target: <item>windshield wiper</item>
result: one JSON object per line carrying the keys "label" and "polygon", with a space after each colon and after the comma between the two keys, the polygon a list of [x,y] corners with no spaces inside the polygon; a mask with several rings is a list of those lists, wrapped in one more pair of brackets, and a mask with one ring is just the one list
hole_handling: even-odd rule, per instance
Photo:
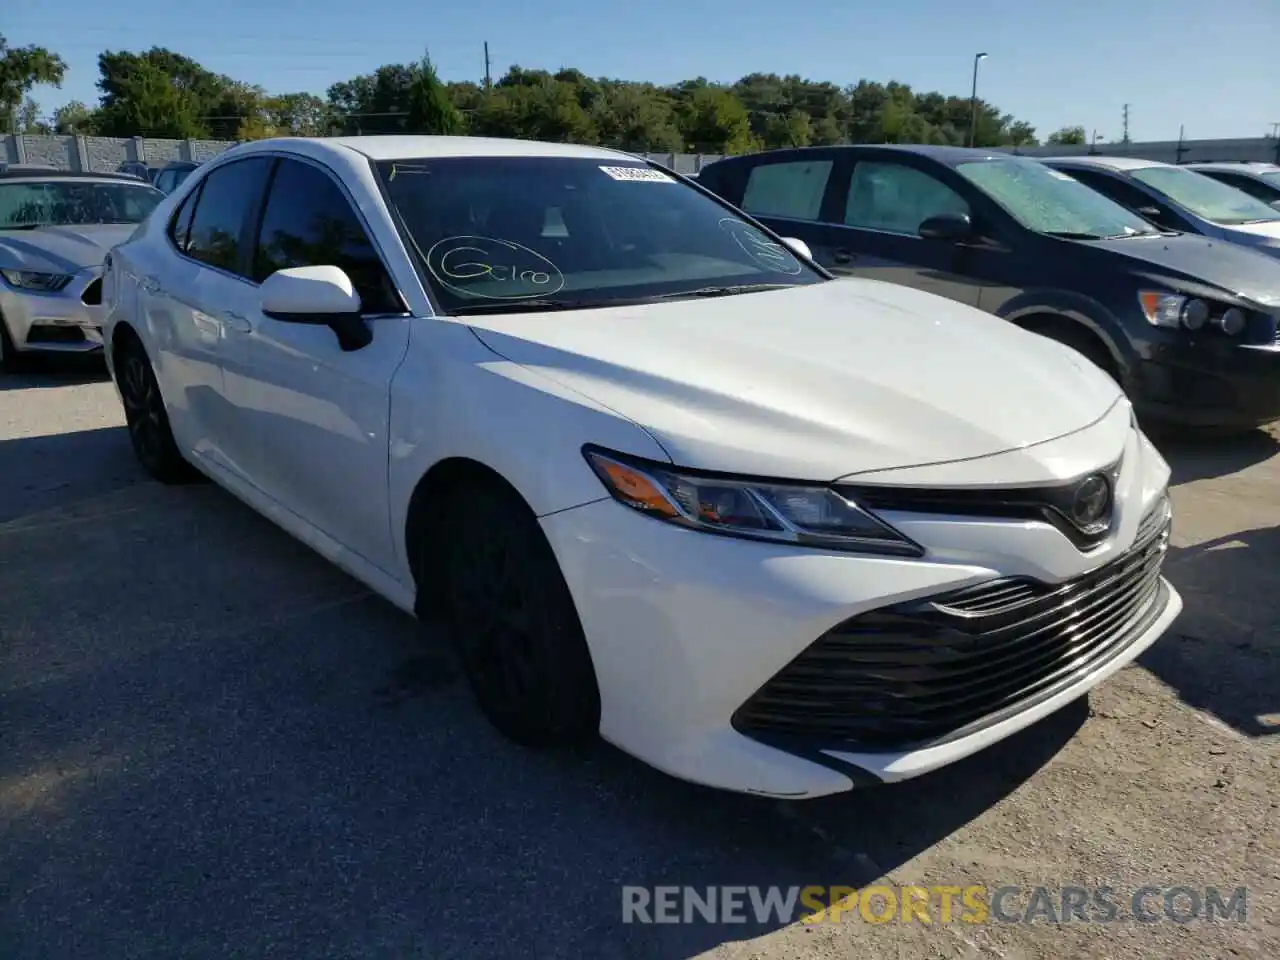
{"label": "windshield wiper", "polygon": [[542,312],[598,308],[616,305],[622,301],[610,300],[582,300],[512,299],[510,300],[495,300],[461,305],[448,311],[449,315],[456,316],[497,313]]}
{"label": "windshield wiper", "polygon": [[1064,231],[1045,231],[1046,235],[1054,237],[1066,239],[1091,240],[1105,239],[1103,236],[1095,233]]}
{"label": "windshield wiper", "polygon": [[795,285],[782,283],[760,283],[758,284],[745,284],[704,287],[689,291],[683,291],[667,294],[656,295],[653,299],[657,300],[672,299],[686,297],[704,297],[727,296],[760,291],[788,288]]}

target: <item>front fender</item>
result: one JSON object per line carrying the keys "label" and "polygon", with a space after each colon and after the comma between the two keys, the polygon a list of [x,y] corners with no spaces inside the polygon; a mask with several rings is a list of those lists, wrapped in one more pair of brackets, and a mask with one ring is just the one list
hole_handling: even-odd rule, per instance
{"label": "front fender", "polygon": [[391,387],[389,429],[389,496],[392,525],[404,574],[409,570],[404,539],[410,501],[418,483],[436,463],[453,458],[467,458],[490,468],[511,484],[540,517],[609,496],[581,453],[583,444],[592,443],[661,461],[670,459],[655,439],[639,425],[541,373],[502,358],[486,347],[464,323],[439,318],[414,321],[407,357],[397,371]]}

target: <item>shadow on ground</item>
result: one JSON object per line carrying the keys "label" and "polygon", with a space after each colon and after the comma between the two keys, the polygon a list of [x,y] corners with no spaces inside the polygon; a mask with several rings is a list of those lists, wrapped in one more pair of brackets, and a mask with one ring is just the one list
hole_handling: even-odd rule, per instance
{"label": "shadow on ground", "polygon": [[1171,548],[1164,572],[1184,596],[1184,612],[1168,634],[1139,658],[1141,664],[1174,689],[1186,704],[1211,714],[1248,737],[1280,733],[1280,607],[1277,603],[1277,573],[1280,569],[1280,527],[1273,526],[1232,534],[1191,547]]}
{"label": "shadow on ground", "polygon": [[127,429],[121,426],[46,436],[13,438],[0,441],[0,486],[5,494],[0,499],[0,524],[29,514],[57,508],[97,494],[106,494],[141,482],[146,478],[133,455]]}
{"label": "shadow on ground", "polygon": [[[504,741],[479,717],[445,647],[411,621],[215,487],[163,488],[146,482],[99,498],[93,514],[46,529],[37,518],[0,528],[0,711],[6,730],[0,756],[1,940],[7,960],[52,956],[224,956],[681,958],[776,927],[776,919],[735,925],[623,925],[622,888],[627,885],[861,885],[896,868],[984,812],[1035,773],[1076,731],[1088,712],[1083,700],[980,755],[919,781],[798,804],[723,794],[674,781],[602,745],[565,754],[525,751]],[[45,451],[13,441],[14,449],[68,463],[128,443],[118,434],[102,439],[51,438]]]}
{"label": "shadow on ground", "polygon": [[1268,430],[1256,430],[1239,436],[1216,438],[1208,437],[1200,438],[1169,436],[1153,436],[1152,440],[1169,463],[1172,471],[1171,483],[1178,484],[1233,474],[1280,454],[1280,441]]}
{"label": "shadow on ground", "polygon": [[51,389],[106,381],[110,379],[101,357],[24,357],[21,371],[0,374],[0,391],[44,389]]}

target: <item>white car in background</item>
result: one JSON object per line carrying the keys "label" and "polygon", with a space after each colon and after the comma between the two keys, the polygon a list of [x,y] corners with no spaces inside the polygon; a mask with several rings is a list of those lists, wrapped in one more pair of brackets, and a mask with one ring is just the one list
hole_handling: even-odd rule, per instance
{"label": "white car in background", "polygon": [[1164,229],[1200,235],[1251,247],[1264,254],[1280,258],[1280,210],[1236,188],[1188,167],[1129,157],[1083,156],[1036,159],[1070,176]]}
{"label": "white car in background", "polygon": [[126,174],[77,173],[14,165],[0,172],[0,368],[12,370],[24,356],[39,353],[89,353],[102,350],[101,274],[106,251],[129,236],[163,198],[159,192]]}
{"label": "white car in background", "polygon": [[483,138],[387,137],[267,140],[235,147],[192,175],[109,260],[107,354],[139,461],[162,482],[204,473],[409,613],[445,616],[480,708],[511,739],[540,746],[596,733],[660,769],[695,782],[756,794],[802,799],[921,774],[987,747],[1076,698],[1139,655],[1169,627],[1182,603],[1160,572],[1169,537],[1168,466],[1136,426],[1130,405],[1110,377],[1066,348],[951,300],[881,282],[831,279],[802,252],[726,204],[630,155],[589,147]]}

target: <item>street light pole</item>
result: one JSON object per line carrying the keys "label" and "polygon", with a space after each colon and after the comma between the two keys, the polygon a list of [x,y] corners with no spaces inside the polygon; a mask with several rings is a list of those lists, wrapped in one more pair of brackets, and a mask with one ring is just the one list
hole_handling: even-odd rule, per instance
{"label": "street light pole", "polygon": [[986,58],[988,54],[984,52],[976,54],[974,58],[971,100],[971,117],[969,133],[968,144],[971,148],[976,145],[976,138],[977,106],[976,92],[978,72],[978,68],[980,61]]}

